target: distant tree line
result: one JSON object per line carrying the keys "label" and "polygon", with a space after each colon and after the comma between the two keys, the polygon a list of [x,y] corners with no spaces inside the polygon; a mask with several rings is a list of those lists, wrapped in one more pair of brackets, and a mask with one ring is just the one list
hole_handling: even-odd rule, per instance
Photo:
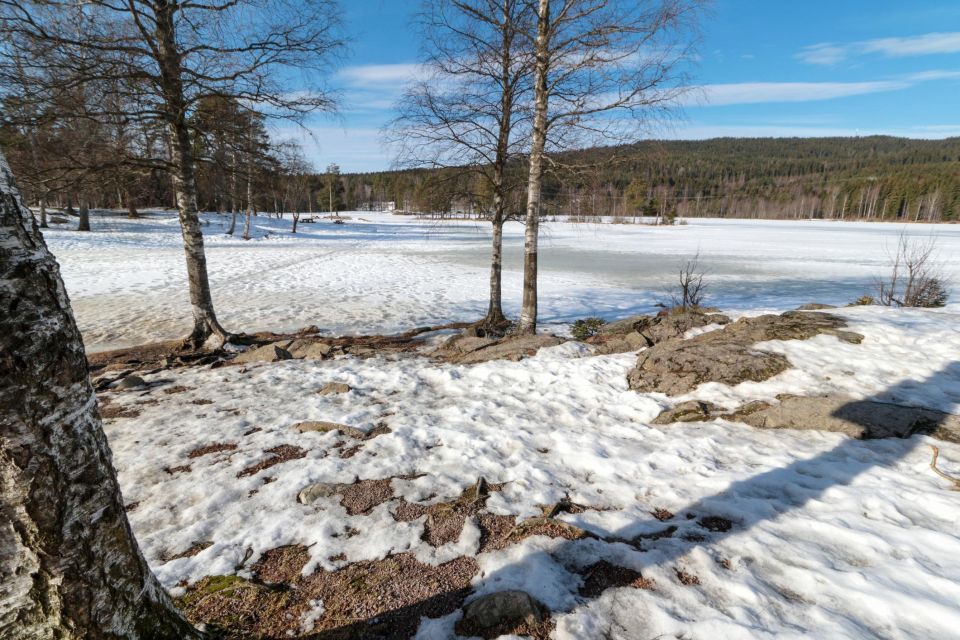
{"label": "distant tree line", "polygon": [[[610,216],[625,219],[641,216],[719,217],[740,218],[880,220],[935,222],[960,220],[960,139],[920,140],[875,136],[859,138],[819,138],[715,139],[703,141],[653,141],[632,145],[573,151],[553,156],[552,170],[544,176],[541,215]],[[374,193],[376,199],[395,201],[398,208],[421,212],[460,214],[482,213],[491,207],[491,197],[481,182],[454,168],[438,170],[394,171],[343,176],[349,192]],[[525,198],[514,193],[513,213],[522,212]],[[527,167],[515,161],[507,171],[522,175]]]}

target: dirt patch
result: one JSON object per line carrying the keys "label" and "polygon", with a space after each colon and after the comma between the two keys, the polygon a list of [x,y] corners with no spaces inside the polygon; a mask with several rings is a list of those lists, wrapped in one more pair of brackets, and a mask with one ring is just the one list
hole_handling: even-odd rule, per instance
{"label": "dirt patch", "polygon": [[264,451],[270,456],[257,463],[240,471],[236,476],[240,478],[253,475],[263,470],[291,460],[304,458],[306,455],[306,451],[299,447],[292,445],[282,445]]}
{"label": "dirt patch", "polygon": [[134,407],[114,404],[104,405],[101,401],[100,410],[100,415],[103,420],[126,418],[136,418],[141,414],[141,410]]}
{"label": "dirt patch", "polygon": [[193,459],[211,454],[237,450],[238,445],[234,443],[213,443],[193,450],[188,453],[188,458]]}
{"label": "dirt patch", "polygon": [[732,522],[728,519],[716,516],[706,516],[698,521],[698,524],[712,532],[728,532],[732,527]]}
{"label": "dirt patch", "polygon": [[375,507],[388,501],[393,498],[393,491],[391,485],[392,478],[372,480],[360,480],[349,485],[344,486],[341,492],[341,504],[350,515],[366,515]]}
{"label": "dirt patch", "polygon": [[585,568],[580,574],[583,580],[583,584],[580,589],[580,595],[590,598],[598,597],[609,588],[628,587],[643,589],[653,589],[655,584],[653,580],[645,578],[638,572],[631,569],[612,564],[606,561],[600,561]]}
{"label": "dirt patch", "polygon": [[164,471],[169,475],[173,475],[177,473],[188,472],[192,472],[192,467],[189,465],[179,465],[181,466],[168,467],[164,467]]}
{"label": "dirt patch", "polygon": [[662,522],[672,519],[674,516],[674,514],[668,510],[661,508],[657,508],[650,512],[656,519]]}
{"label": "dirt patch", "polygon": [[435,547],[458,540],[468,517],[478,516],[485,507],[490,491],[499,491],[503,485],[489,484],[481,477],[477,482],[465,489],[458,498],[451,501],[428,505],[407,502],[401,499],[393,511],[394,520],[408,523],[426,514],[427,518],[422,539]]}
{"label": "dirt patch", "polygon": [[173,395],[195,390],[195,388],[181,385],[177,385],[163,390],[164,393],[168,395]]}
{"label": "dirt patch", "polygon": [[686,586],[697,586],[701,584],[701,580],[695,575],[688,572],[683,569],[678,567],[679,568],[675,568],[675,573],[680,583]]}
{"label": "dirt patch", "polygon": [[268,583],[288,583],[293,582],[299,578],[302,570],[309,560],[309,552],[307,547],[303,545],[287,545],[270,550],[264,553],[251,569],[258,580]]}
{"label": "dirt patch", "polygon": [[194,405],[201,405],[199,406],[215,404],[213,400],[202,398],[200,399],[194,399],[189,402]]}

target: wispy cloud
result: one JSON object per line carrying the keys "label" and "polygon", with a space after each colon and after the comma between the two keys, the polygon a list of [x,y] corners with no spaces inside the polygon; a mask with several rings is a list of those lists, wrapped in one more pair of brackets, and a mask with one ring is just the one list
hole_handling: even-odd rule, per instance
{"label": "wispy cloud", "polygon": [[347,85],[355,87],[372,88],[385,85],[395,87],[423,77],[425,72],[422,66],[416,63],[398,63],[396,64],[386,64],[366,65],[347,67],[338,73],[339,79]]}
{"label": "wispy cloud", "polygon": [[804,48],[794,57],[809,64],[826,65],[834,65],[856,56],[878,54],[890,57],[910,57],[927,55],[960,53],[960,32],[935,32],[913,36],[873,39],[844,44],[830,43],[819,43]]}
{"label": "wispy cloud", "polygon": [[801,102],[816,101],[904,89],[911,86],[909,82],[901,81],[878,81],[872,82],[760,82],[703,85],[689,95],[688,106],[703,104],[718,106],[746,104]]}

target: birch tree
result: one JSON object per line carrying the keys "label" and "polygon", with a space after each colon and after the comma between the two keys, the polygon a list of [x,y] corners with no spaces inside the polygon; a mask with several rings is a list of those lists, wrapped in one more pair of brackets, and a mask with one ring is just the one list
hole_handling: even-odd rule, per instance
{"label": "birch tree", "polygon": [[478,326],[488,333],[501,333],[508,324],[502,309],[502,249],[503,227],[509,216],[509,195],[516,186],[507,175],[508,163],[525,149],[525,139],[521,134],[528,119],[522,108],[529,89],[528,79],[530,50],[521,36],[532,17],[526,0],[428,0],[420,17],[424,44],[424,77],[409,87],[399,105],[400,116],[387,128],[388,137],[396,146],[398,164],[408,167],[446,168],[455,167],[480,177],[482,190],[491,193],[490,216],[492,232],[488,312]]}
{"label": "birch tree", "polygon": [[534,49],[533,84],[533,121],[531,131],[525,224],[523,297],[518,334],[535,334],[537,318],[538,245],[542,182],[550,152],[636,140],[644,127],[673,108],[684,89],[684,65],[690,61],[697,18],[704,0],[527,0],[536,16],[526,38]]}
{"label": "birch tree", "polygon": [[127,521],[107,442],[102,430],[82,343],[56,263],[47,249],[33,216],[21,200],[4,157],[0,157],[0,355],[0,482],[0,637],[12,640],[68,638],[152,638],[176,640],[199,636],[176,612],[142,556]]}
{"label": "birch tree", "polygon": [[[323,75],[342,46],[335,0],[212,0],[201,2],[161,0],[0,0],[0,88],[11,85],[19,72],[6,62],[14,52],[25,61],[32,100],[47,103],[65,103],[60,98],[82,88],[88,97],[107,86],[137,96],[117,113],[113,100],[73,101],[71,110],[58,114],[64,119],[103,121],[122,116],[132,122],[148,121],[164,128],[169,155],[128,157],[128,162],[167,171],[172,177],[185,251],[194,327],[184,344],[197,347],[213,334],[225,342],[231,335],[217,319],[210,289],[197,202],[196,169],[190,115],[203,98],[216,95],[229,96],[258,111],[276,117],[300,119],[313,112],[333,109],[331,94],[324,90]],[[302,83],[294,92],[288,82],[295,68]]]}

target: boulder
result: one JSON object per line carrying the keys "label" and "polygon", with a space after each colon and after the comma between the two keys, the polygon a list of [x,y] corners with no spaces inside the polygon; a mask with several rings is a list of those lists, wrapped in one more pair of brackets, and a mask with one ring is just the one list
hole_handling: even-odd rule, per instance
{"label": "boulder", "polygon": [[340,394],[349,393],[352,389],[350,386],[344,383],[330,382],[323,386],[317,393],[322,396],[336,395]]}
{"label": "boulder", "polygon": [[816,303],[805,303],[797,308],[798,311],[814,311],[818,310],[833,309],[837,306],[828,304]]}
{"label": "boulder", "polygon": [[726,325],[731,322],[730,318],[722,314],[706,313],[699,311],[685,311],[653,316],[638,316],[606,325],[602,328],[593,342],[599,344],[597,352],[602,354],[635,351],[670,340],[681,338],[690,330],[715,324]]}
{"label": "boulder", "polygon": [[305,339],[298,339],[291,342],[287,349],[293,358],[313,360],[321,360],[329,357],[333,350],[333,346],[327,342]]}
{"label": "boulder", "polygon": [[545,606],[524,591],[510,590],[488,594],[477,599],[465,606],[462,620],[457,624],[456,631],[462,635],[492,638],[507,634],[524,626],[533,626],[548,618],[549,612]]}
{"label": "boulder", "polygon": [[842,318],[829,314],[810,312],[788,312],[782,315],[768,315],[738,320],[717,331],[705,333],[687,340],[669,340],[657,344],[640,354],[635,368],[628,373],[628,384],[632,389],[644,392],[660,392],[669,395],[680,395],[691,391],[701,384],[711,382],[734,385],[747,381],[764,381],[790,368],[789,361],[781,355],[758,350],[753,346],[759,342],[778,340],[805,340],[821,334],[828,334],[850,343],[858,343],[864,338],[859,334],[842,330],[846,325]]}
{"label": "boulder", "polygon": [[271,343],[256,348],[245,351],[236,356],[232,362],[236,364],[245,364],[263,362],[275,362],[294,358],[286,348],[289,343]]}
{"label": "boulder", "polygon": [[895,437],[901,438],[921,434],[952,442],[960,442],[960,416],[928,409],[898,405],[867,400],[857,400],[845,396],[833,395],[811,397],[785,395],[778,397],[778,403],[753,402],[721,417],[728,420],[743,423],[757,428],[811,430],[837,432],[859,439],[871,439]]}
{"label": "boulder", "polygon": [[116,389],[127,390],[144,386],[146,383],[143,378],[136,375],[127,375],[118,382],[115,386]]}
{"label": "boulder", "polygon": [[363,439],[366,435],[363,431],[354,427],[332,422],[322,421],[303,421],[296,424],[292,427],[302,433],[311,432],[316,432],[325,433],[333,431],[337,431],[346,436],[356,439]]}

